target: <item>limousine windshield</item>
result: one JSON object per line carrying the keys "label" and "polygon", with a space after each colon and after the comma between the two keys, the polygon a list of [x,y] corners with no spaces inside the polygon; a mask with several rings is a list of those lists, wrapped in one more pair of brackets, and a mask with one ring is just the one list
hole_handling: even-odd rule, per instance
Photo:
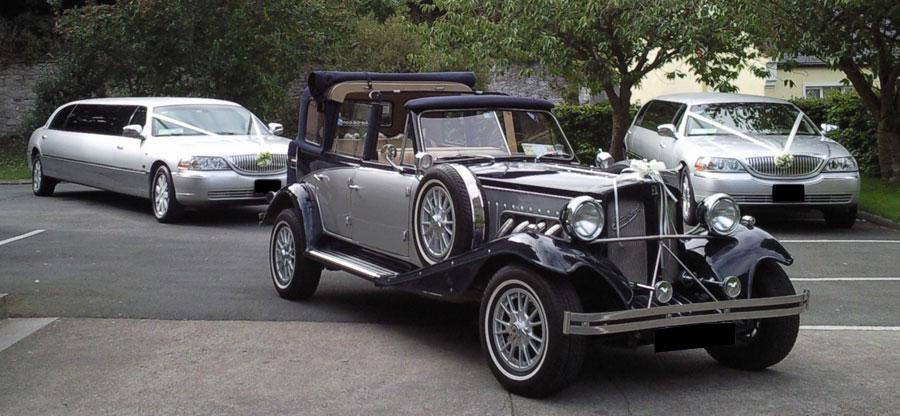
{"label": "limousine windshield", "polygon": [[155,109],[152,124],[152,134],[157,137],[176,136],[231,135],[258,135],[265,134],[266,128],[261,121],[245,108],[225,105],[176,105],[159,107]]}

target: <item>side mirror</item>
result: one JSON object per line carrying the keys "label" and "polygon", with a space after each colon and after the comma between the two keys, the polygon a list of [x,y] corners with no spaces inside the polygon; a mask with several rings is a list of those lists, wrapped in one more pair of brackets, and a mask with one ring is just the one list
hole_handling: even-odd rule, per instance
{"label": "side mirror", "polygon": [[657,131],[660,136],[675,138],[677,139],[675,134],[676,128],[673,124],[662,124],[657,127]]}
{"label": "side mirror", "polygon": [[273,135],[279,135],[283,134],[284,130],[284,128],[282,124],[278,123],[268,123],[268,128],[269,132]]}
{"label": "side mirror", "polygon": [[133,124],[131,125],[127,125],[123,127],[122,135],[128,137],[139,138],[143,139],[142,132],[142,126],[137,124]]}
{"label": "side mirror", "polygon": [[603,149],[599,149],[595,157],[595,167],[605,170],[609,168],[614,162],[613,156],[609,153],[602,150]]}
{"label": "side mirror", "polygon": [[827,133],[838,129],[839,127],[836,125],[832,124],[822,123],[820,127],[823,133]]}
{"label": "side mirror", "polygon": [[396,146],[392,144],[385,144],[382,148],[382,152],[386,160],[391,166],[399,171],[401,168],[396,164],[394,160],[397,156],[398,152]]}

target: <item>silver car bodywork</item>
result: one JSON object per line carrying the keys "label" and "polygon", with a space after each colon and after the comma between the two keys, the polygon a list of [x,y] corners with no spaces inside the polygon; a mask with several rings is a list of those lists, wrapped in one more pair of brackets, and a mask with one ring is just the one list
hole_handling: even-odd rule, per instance
{"label": "silver car bodywork", "polygon": [[[775,168],[775,159],[780,156],[788,140],[788,135],[741,137],[733,134],[725,135],[691,136],[686,135],[687,115],[693,106],[724,103],[771,103],[793,105],[786,101],[773,98],[747,95],[711,93],[661,95],[650,102],[662,102],[682,106],[673,122],[675,126],[674,138],[638,125],[639,117],[635,119],[625,138],[626,151],[633,157],[663,161],[669,169],[683,166],[693,187],[693,197],[696,202],[717,192],[727,193],[742,205],[806,205],[819,207],[856,205],[859,192],[859,172],[824,172],[824,165],[830,158],[852,156],[843,146],[819,133],[816,137],[796,135],[788,151],[794,158],[794,170]],[[745,172],[700,172],[695,169],[695,164],[700,157],[737,158],[745,168]],[[773,200],[773,185],[802,185],[805,190],[803,201],[786,202]]]}
{"label": "silver car bodywork", "polygon": [[[31,135],[27,149],[30,166],[34,156],[40,155],[44,175],[60,180],[145,198],[150,196],[150,178],[156,168],[164,164],[171,173],[178,202],[186,206],[200,206],[224,203],[265,203],[265,195],[255,186],[260,180],[269,182],[271,188],[277,189],[284,185],[289,140],[264,131],[251,135],[210,135],[158,137],[153,135],[151,125],[157,108],[176,105],[241,107],[237,104],[221,100],[194,98],[103,98],[72,102],[58,108],[43,126],[39,128]],[[61,110],[72,105],[131,106],[146,108],[146,116],[140,137],[121,135],[87,133],[51,128],[51,122]],[[227,161],[229,169],[204,171],[180,168],[179,163],[194,156],[221,157]],[[266,152],[272,154],[272,160],[264,166],[257,166],[257,155]]]}

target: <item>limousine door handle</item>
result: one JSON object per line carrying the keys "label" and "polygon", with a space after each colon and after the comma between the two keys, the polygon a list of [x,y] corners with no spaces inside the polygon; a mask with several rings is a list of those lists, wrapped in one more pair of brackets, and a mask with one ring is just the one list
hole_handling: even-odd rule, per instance
{"label": "limousine door handle", "polygon": [[321,182],[323,181],[327,181],[329,178],[328,176],[321,174],[313,174],[312,176],[317,180]]}
{"label": "limousine door handle", "polygon": [[119,150],[123,150],[124,148],[123,146],[119,145],[118,145],[115,147]]}
{"label": "limousine door handle", "polygon": [[47,139],[47,136],[45,135],[41,135],[41,139],[43,140]]}

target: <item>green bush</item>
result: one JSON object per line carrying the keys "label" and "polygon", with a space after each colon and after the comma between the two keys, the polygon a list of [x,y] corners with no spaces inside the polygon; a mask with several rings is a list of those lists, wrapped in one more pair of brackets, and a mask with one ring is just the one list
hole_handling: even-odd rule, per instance
{"label": "green bush", "polygon": [[818,125],[823,123],[837,125],[839,129],[828,132],[827,136],[846,147],[857,160],[861,172],[866,175],[878,175],[877,140],[875,133],[877,124],[856,93],[845,93],[830,96],[823,99],[795,99],[791,101],[800,108]]}
{"label": "green bush", "polygon": [[[581,105],[564,104],[558,106],[553,110],[562,128],[582,163],[591,163],[598,149],[609,150],[612,136],[612,108],[606,103]],[[631,110],[631,118],[636,114],[638,107],[633,106]]]}

